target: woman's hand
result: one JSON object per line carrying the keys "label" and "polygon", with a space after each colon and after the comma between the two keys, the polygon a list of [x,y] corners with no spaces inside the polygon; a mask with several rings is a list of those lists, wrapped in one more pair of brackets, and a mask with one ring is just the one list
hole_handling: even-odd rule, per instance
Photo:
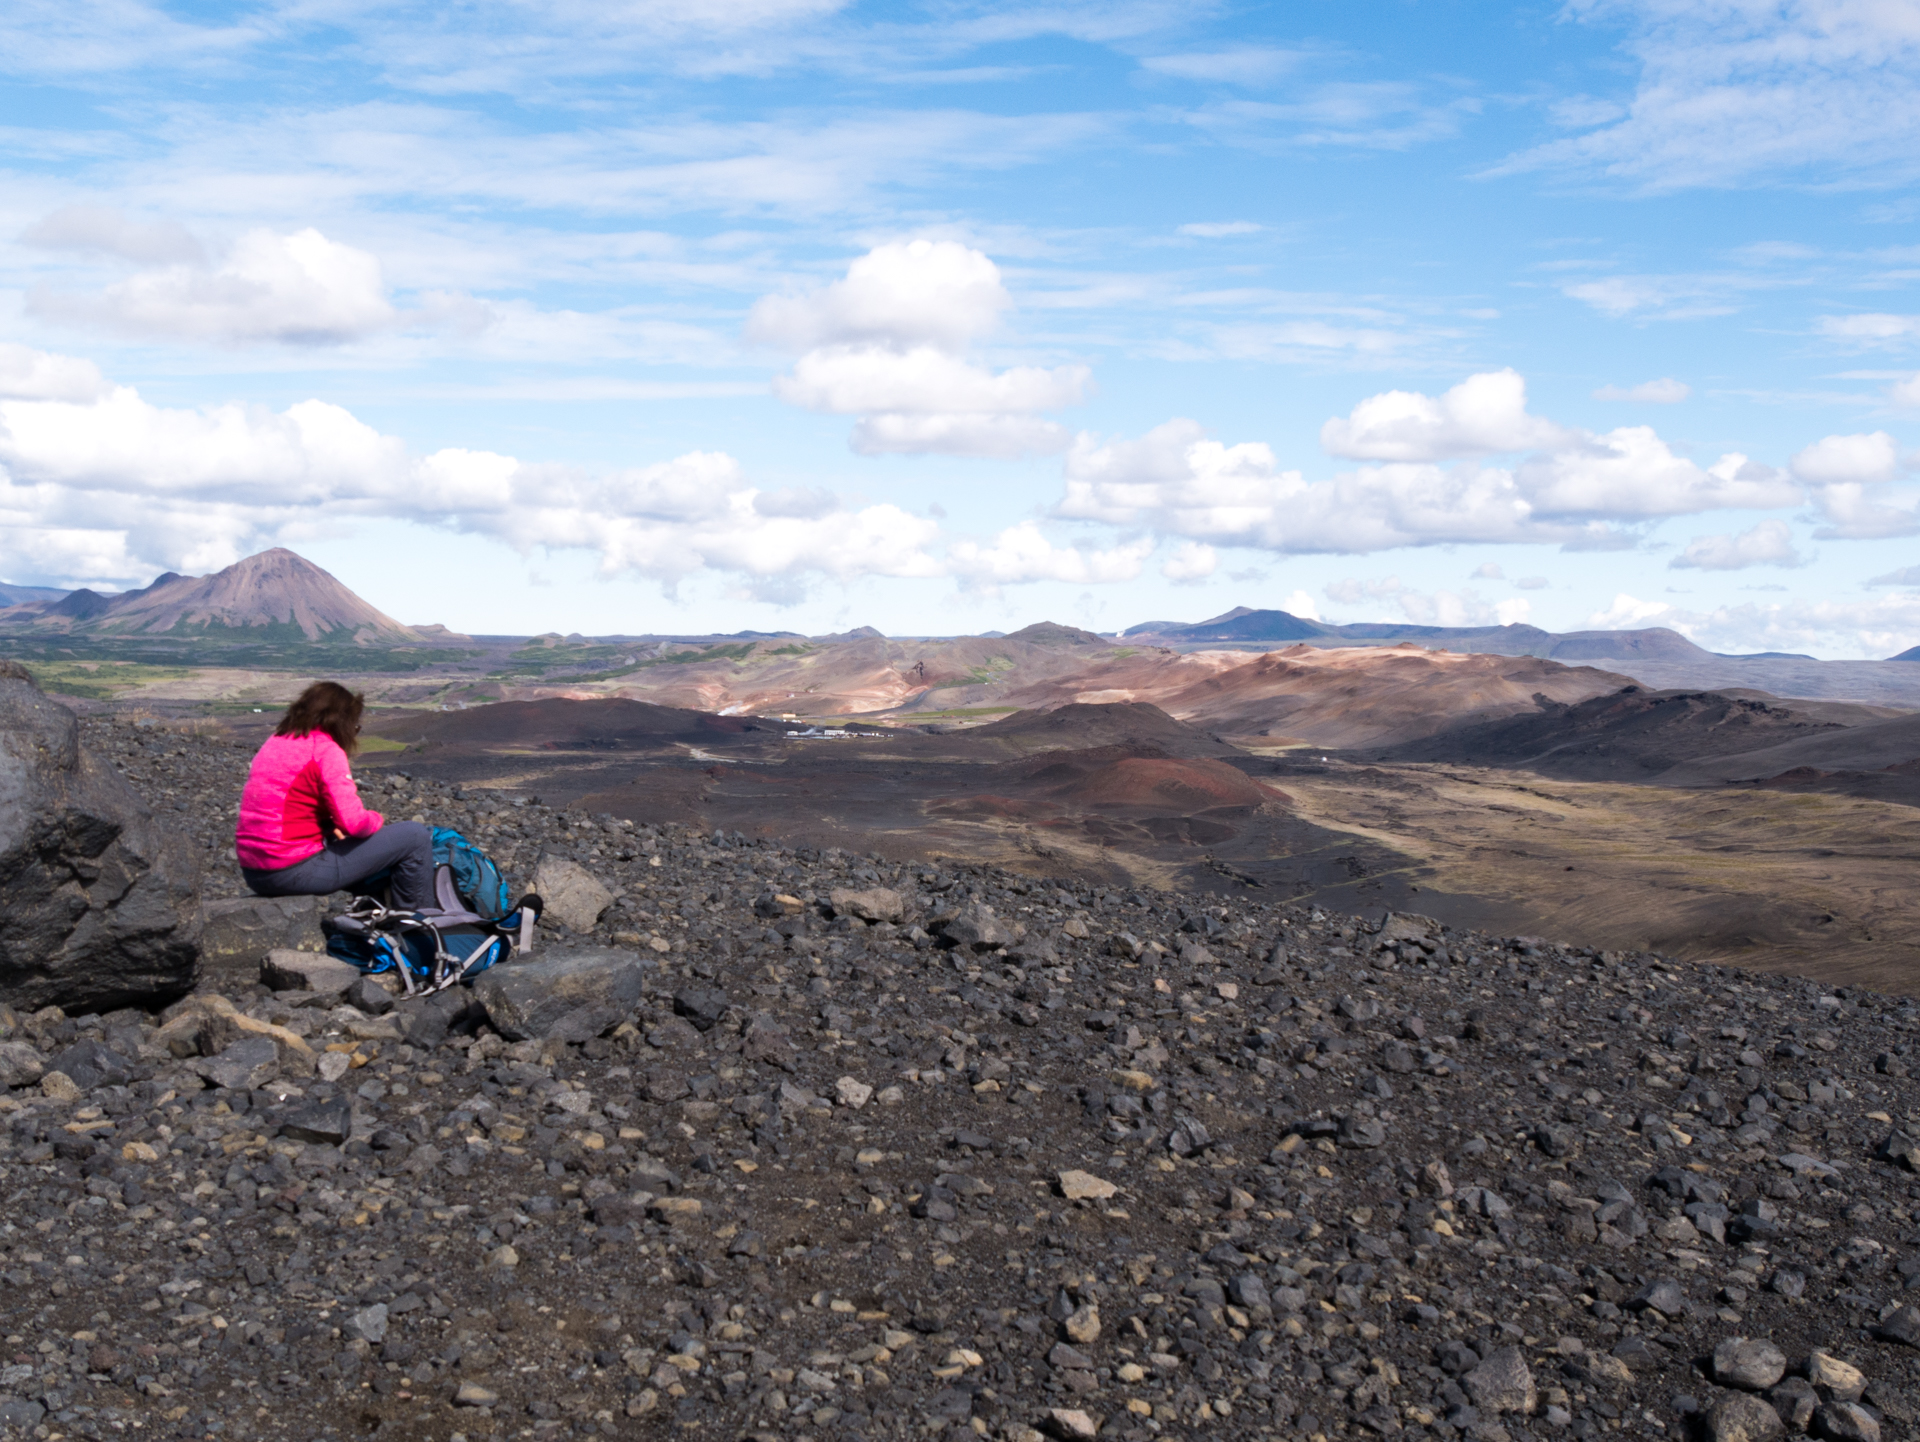
{"label": "woman's hand", "polygon": [[333,840],[342,841],[348,839],[346,832],[336,825],[329,825],[328,829]]}

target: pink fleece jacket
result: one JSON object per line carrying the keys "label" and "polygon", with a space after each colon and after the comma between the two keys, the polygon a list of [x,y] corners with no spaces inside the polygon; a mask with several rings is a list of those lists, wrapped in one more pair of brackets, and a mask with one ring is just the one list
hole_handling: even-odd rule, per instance
{"label": "pink fleece jacket", "polygon": [[318,730],[303,736],[271,736],[254,758],[242,796],[236,830],[236,852],[241,867],[254,870],[280,870],[321,852],[332,827],[358,838],[376,833],[385,823],[381,814],[363,808],[351,775],[348,757],[336,741]]}

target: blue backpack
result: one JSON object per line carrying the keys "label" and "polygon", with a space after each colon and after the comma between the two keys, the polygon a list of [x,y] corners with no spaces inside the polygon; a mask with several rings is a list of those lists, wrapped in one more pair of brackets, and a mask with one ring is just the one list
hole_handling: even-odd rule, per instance
{"label": "blue backpack", "polygon": [[497,864],[459,832],[451,828],[437,827],[432,830],[433,859],[436,869],[450,867],[455,890],[468,911],[486,920],[499,920],[514,908],[508,885]]}
{"label": "blue backpack", "polygon": [[514,904],[499,866],[454,828],[433,828],[435,907],[422,912],[398,911],[387,906],[381,877],[370,878],[348,912],[322,922],[328,952],[370,974],[396,972],[407,995],[436,991],[476,975],[513,954],[529,951],[542,902],[531,895]]}

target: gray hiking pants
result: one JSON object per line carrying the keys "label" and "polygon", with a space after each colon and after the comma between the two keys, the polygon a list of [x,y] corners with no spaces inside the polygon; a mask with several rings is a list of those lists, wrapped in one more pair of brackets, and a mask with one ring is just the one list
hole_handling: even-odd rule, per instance
{"label": "gray hiking pants", "polygon": [[242,869],[244,878],[254,894],[267,897],[326,894],[347,889],[391,866],[390,901],[396,909],[425,910],[435,906],[431,831],[420,822],[390,822],[368,837],[328,841],[321,851],[289,867],[272,870]]}

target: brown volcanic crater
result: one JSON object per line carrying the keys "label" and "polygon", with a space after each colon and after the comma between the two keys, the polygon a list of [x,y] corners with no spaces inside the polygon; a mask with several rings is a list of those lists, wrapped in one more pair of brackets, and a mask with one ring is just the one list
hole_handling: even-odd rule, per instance
{"label": "brown volcanic crater", "polygon": [[1058,801],[1093,808],[1148,808],[1182,813],[1224,807],[1255,807],[1284,798],[1284,794],[1267,787],[1226,762],[1209,758],[1183,758],[1154,753],[1126,754],[1115,748],[1100,748],[1090,752],[1063,753],[1027,776],[1028,782]]}
{"label": "brown volcanic crater", "polygon": [[990,748],[1017,753],[1096,750],[1107,748],[1146,748],[1158,756],[1199,757],[1239,755],[1238,749],[1201,730],[1175,719],[1157,705],[1142,703],[1070,703],[1047,710],[1024,710],[987,725],[969,729],[954,738],[972,752]]}

